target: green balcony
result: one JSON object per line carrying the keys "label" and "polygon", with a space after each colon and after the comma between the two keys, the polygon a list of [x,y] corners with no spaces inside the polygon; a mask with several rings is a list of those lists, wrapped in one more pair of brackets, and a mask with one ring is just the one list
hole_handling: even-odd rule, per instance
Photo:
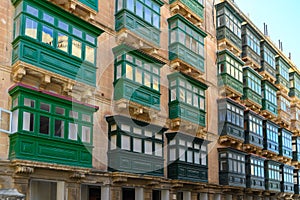
{"label": "green balcony", "polygon": [[276,93],[278,89],[271,83],[269,81],[263,80],[262,83],[262,111],[265,111],[271,115],[271,116],[275,117],[278,115],[277,102],[277,98]]}
{"label": "green balcony", "polygon": [[79,102],[47,92],[40,91],[35,88],[26,85],[18,84],[9,89],[9,93],[12,97],[13,103],[12,107],[13,123],[12,133],[10,136],[10,142],[9,159],[13,160],[15,159],[35,161],[83,167],[92,167],[93,133],[93,114],[97,109],[96,107]]}
{"label": "green balcony", "polygon": [[178,132],[166,133],[168,141],[168,178],[179,180],[183,180],[199,182],[208,182],[207,149],[207,145],[208,141],[189,135]]}
{"label": "green balcony", "polygon": [[253,106],[254,106],[259,109],[262,107],[261,88],[261,83],[262,77],[255,71],[250,67],[246,66],[247,67],[243,67],[243,80],[244,84],[242,100],[246,103],[246,105],[250,107]]}
{"label": "green balcony", "polygon": [[180,73],[176,72],[168,76],[170,92],[169,90],[169,118],[174,119],[179,118],[199,125],[205,127],[206,125],[205,97],[205,90],[208,88],[207,85]]}
{"label": "green balcony", "polygon": [[170,32],[169,33],[170,37],[169,44],[169,60],[174,61],[182,62],[183,66],[185,64],[190,65],[190,67],[194,68],[204,74],[204,39],[207,35],[203,31],[194,25],[183,17],[178,14],[168,19]]}
{"label": "green balcony", "polygon": [[265,164],[265,176],[266,190],[274,192],[279,192],[281,191],[280,176],[280,167],[281,163],[271,160],[266,160],[264,164]]}
{"label": "green balcony", "polygon": [[290,86],[289,83],[289,69],[291,68],[290,66],[282,57],[278,56],[276,58],[276,70],[277,68],[276,75],[276,84],[278,88],[286,93],[290,92],[289,91]]}
{"label": "green balcony", "polygon": [[79,0],[80,2],[88,6],[93,9],[93,10],[98,11],[98,0]]}
{"label": "green balcony", "polygon": [[121,45],[114,48],[113,52],[115,56],[115,70],[114,93],[114,100],[119,100],[124,99],[140,104],[140,105],[160,110],[160,68],[165,64],[151,56],[145,54],[138,50],[132,48],[126,45]]}
{"label": "green balcony", "polygon": [[119,115],[114,116],[108,116],[106,119],[108,123],[108,136],[109,140],[108,149],[108,171],[118,171],[139,174],[145,174],[157,176],[163,176],[164,172],[164,154],[163,148],[164,140],[163,133],[168,129],[154,125]]}
{"label": "green balcony", "polygon": [[243,94],[243,71],[242,67],[244,63],[243,61],[238,58],[229,51],[227,50],[222,50],[224,51],[219,51],[217,55],[218,57],[218,86],[222,88],[224,91],[224,95],[229,96],[233,94],[235,94],[232,96],[237,96],[241,97]]}
{"label": "green balcony", "polygon": [[141,0],[116,0],[117,4],[115,18],[115,27],[116,31],[122,31],[122,29],[127,29],[135,33],[140,37],[152,43],[157,46],[161,45],[160,44],[160,8],[164,3],[159,0],[151,0],[147,1]]}
{"label": "green balcony", "polygon": [[173,4],[174,6],[179,4],[180,3],[187,7],[190,11],[197,15],[201,20],[203,20],[204,12],[204,7],[201,3],[201,1],[197,0],[170,0],[169,4],[171,4],[171,8]]}
{"label": "green balcony", "polygon": [[23,0],[17,6],[14,19],[14,27],[12,61],[14,65],[20,61],[44,69],[89,85],[95,86],[96,82],[96,72],[97,38],[103,31],[87,22],[71,14],[47,1],[35,1]]}
{"label": "green balcony", "polygon": [[276,51],[264,40],[262,41],[261,42],[261,66],[262,66],[259,71],[263,76],[264,78],[269,80],[270,82],[275,83],[276,79],[276,70],[275,55],[277,55]]}
{"label": "green balcony", "polygon": [[300,100],[300,75],[296,72],[295,71],[290,73],[289,74],[290,87],[289,96],[292,97],[293,97],[299,100]]}

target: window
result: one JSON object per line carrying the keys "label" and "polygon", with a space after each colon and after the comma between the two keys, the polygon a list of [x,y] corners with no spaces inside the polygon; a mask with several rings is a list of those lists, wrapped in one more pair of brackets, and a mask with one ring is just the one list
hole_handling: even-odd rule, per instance
{"label": "window", "polygon": [[271,163],[272,162],[268,162],[268,170],[267,168],[268,177],[270,180],[279,181],[280,181],[280,169],[279,165]]}
{"label": "window", "polygon": [[289,67],[284,63],[280,60],[279,61],[279,74],[287,81],[289,81]]}
{"label": "window", "polygon": [[257,117],[254,115],[249,114],[249,131],[253,134],[260,135],[258,136],[263,136],[262,123],[262,119]]}
{"label": "window", "polygon": [[171,99],[169,100],[178,101],[187,104],[195,108],[205,111],[205,92],[206,88],[205,87],[201,87],[201,83],[199,84],[195,84],[194,82],[190,82],[187,78],[179,76],[176,80],[170,80],[170,93]]}
{"label": "window", "polygon": [[[219,149],[219,156],[220,172],[225,172],[241,174],[245,174],[245,155],[240,153],[231,151],[224,149]],[[224,152],[222,151],[226,151],[226,153]],[[227,166],[229,167],[226,167]]]}
{"label": "window", "polygon": [[247,33],[246,35],[247,45],[258,55],[260,55],[260,41],[251,31],[247,30],[246,33]]}
{"label": "window", "polygon": [[244,128],[244,110],[239,107],[233,105],[228,103],[226,107],[227,107],[226,112],[226,122],[228,122],[242,128]]}
{"label": "window", "polygon": [[248,76],[246,77],[247,81],[247,86],[256,93],[260,95],[261,95],[261,82],[260,78],[259,78],[253,74],[248,71]]}
{"label": "window", "polygon": [[264,94],[263,98],[264,98],[268,101],[275,105],[277,105],[276,90],[271,87],[267,84],[265,84],[265,87],[263,89],[263,94]]}
{"label": "window", "polygon": [[34,114],[29,112],[23,112],[23,130],[28,131],[29,131],[33,132],[34,130]]}
{"label": "window", "polygon": [[285,98],[282,96],[279,97],[280,101],[280,109],[287,113],[290,113],[290,101]]}
{"label": "window", "polygon": [[275,57],[274,53],[272,53],[265,45],[264,47],[264,61],[268,63],[272,68],[276,69],[275,62]]}
{"label": "window", "polygon": [[[9,111],[2,108],[0,108],[0,130],[1,132],[10,133],[12,132],[12,124],[14,125],[14,123],[12,122],[16,122],[14,121],[12,121],[12,116],[14,116],[14,114],[11,114],[13,113]],[[16,124],[17,126],[17,123]]]}
{"label": "window", "polygon": [[283,174],[282,174],[284,182],[285,183],[295,184],[294,183],[293,177],[294,173],[293,167],[291,167],[283,166],[282,169]]}
{"label": "window", "polygon": [[280,137],[281,141],[280,155],[288,157],[290,157],[291,159],[292,155],[292,133],[284,129],[281,129],[280,133]]}
{"label": "window", "polygon": [[[227,8],[223,8],[223,11],[219,10],[217,14],[217,27],[221,27],[225,26],[233,33],[240,38],[241,38],[241,23],[238,18],[231,13],[230,12]],[[224,11],[225,9],[225,13]]]}
{"label": "window", "polygon": [[[25,24],[24,29],[24,34],[34,39],[38,42],[49,45],[50,49],[51,48],[57,49],[68,54],[89,62],[90,63],[95,64],[96,46],[96,37],[87,31],[82,31],[79,27],[75,27],[73,24],[66,22],[60,20],[59,17],[54,16],[51,11],[46,11],[39,8],[39,9],[27,4],[26,11],[21,15],[24,15]],[[15,32],[14,39],[21,34],[20,28],[24,28],[21,25],[23,18],[17,17],[15,23]]]}
{"label": "window", "polygon": [[64,182],[58,182],[43,180],[32,180],[30,183],[31,188],[30,195],[30,199],[33,200],[37,200],[41,199],[46,200],[52,200],[54,199],[59,200],[63,200],[65,195],[64,196],[65,187]]}
{"label": "window", "polygon": [[251,157],[250,160],[250,164],[251,168],[250,166],[251,175],[257,177],[262,178],[266,177],[264,175],[264,160],[259,159],[254,157]]}
{"label": "window", "polygon": [[221,74],[228,74],[235,79],[242,83],[243,83],[243,73],[242,64],[233,58],[234,57],[230,55],[226,53],[227,54],[225,54],[218,55],[218,73]]}
{"label": "window", "polygon": [[146,22],[157,28],[161,27],[160,26],[160,5],[155,2],[156,1],[150,0],[118,0],[117,5],[118,5],[117,10],[118,13],[123,7],[123,1],[125,4],[127,9],[142,19]]}
{"label": "window", "polygon": [[[125,58],[127,59],[125,60],[117,60],[116,58],[115,69],[116,73],[115,78],[116,80],[122,78],[122,74],[124,74],[124,78],[128,79],[140,85],[140,84],[145,86],[156,91],[160,91],[160,69],[158,65],[154,63],[150,63],[147,61],[136,56],[132,55],[126,54]],[[125,68],[122,68],[123,63],[125,66]]]}
{"label": "window", "polygon": [[277,144],[278,144],[278,130],[277,126],[275,126],[271,124],[267,123],[266,125],[267,139],[268,140],[273,142]]}

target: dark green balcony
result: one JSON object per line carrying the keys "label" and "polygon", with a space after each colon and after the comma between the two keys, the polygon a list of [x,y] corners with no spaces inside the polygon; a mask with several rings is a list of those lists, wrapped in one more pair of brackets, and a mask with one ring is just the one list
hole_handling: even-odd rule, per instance
{"label": "dark green balcony", "polygon": [[218,131],[220,136],[228,136],[232,138],[236,139],[242,142],[243,143],[245,139],[244,128],[244,111],[245,107],[235,102],[229,98],[225,98],[227,99],[220,99],[216,102],[218,102],[218,117],[219,115],[218,124]]}
{"label": "dark green balcony", "polygon": [[93,133],[93,114],[96,110],[96,107],[84,104],[80,102],[73,101],[64,97],[60,97],[56,94],[52,94],[48,92],[39,91],[35,88],[20,84],[10,88],[9,93],[13,100],[13,104],[12,109],[14,122],[12,132],[10,136],[10,145],[9,158],[12,160],[16,159],[52,163],[75,166],[86,167],[92,167]]}
{"label": "dark green balcony", "polygon": [[300,194],[300,170],[298,169],[294,169],[294,190],[295,194]]}
{"label": "dark green balcony", "polygon": [[265,158],[259,157],[252,155],[246,155],[246,172],[247,176],[246,181],[246,187],[248,188],[261,190],[265,190],[265,183],[264,168],[264,164]]}
{"label": "dark green balcony", "polygon": [[280,176],[280,167],[281,163],[271,160],[266,160],[265,163],[265,174],[266,190],[268,190],[274,192],[279,192],[281,191]]}
{"label": "dark green balcony", "polygon": [[293,182],[294,174],[294,168],[295,167],[283,164],[282,164],[280,168],[280,173],[282,177],[281,186],[281,192],[286,193],[294,193],[294,180]]}
{"label": "dark green balcony", "polygon": [[289,95],[290,97],[294,97],[300,100],[300,75],[298,73],[294,71],[294,72],[289,73],[290,88]]}
{"label": "dark green balcony", "polygon": [[170,0],[169,3],[170,4],[176,4],[181,3],[187,7],[188,7],[188,9],[194,13],[203,20],[204,8],[204,6],[198,1],[200,0]]}
{"label": "dark green balcony", "polygon": [[142,105],[148,107],[160,110],[160,69],[164,63],[150,56],[128,46],[124,45],[121,45],[114,48],[113,50],[115,57],[115,71],[114,92],[114,100],[126,99]]}
{"label": "dark green balcony", "polygon": [[278,89],[271,83],[269,81],[265,80],[263,80],[262,83],[262,111],[264,111],[268,113],[272,116],[276,117],[278,115],[277,102],[277,98],[276,93]]}
{"label": "dark green balcony", "polygon": [[261,62],[260,53],[260,41],[262,37],[253,29],[249,23],[244,23],[242,26],[242,59],[244,60],[246,64],[251,66],[254,68],[260,68],[260,60]]}
{"label": "dark green balcony", "polygon": [[[220,185],[224,185],[236,187],[240,187],[245,188],[246,186],[246,181],[245,158],[246,154],[243,152],[236,150],[232,148],[218,148],[219,156],[219,181]],[[237,168],[233,167],[235,166],[240,166]]]}
{"label": "dark green balcony", "polygon": [[261,44],[261,66],[262,66],[259,71],[264,77],[265,78],[269,79],[272,83],[275,83],[276,79],[276,70],[275,55],[277,55],[276,51],[264,40],[260,42],[262,43]]}
{"label": "dark green balcony", "polygon": [[205,127],[206,125],[205,97],[205,91],[208,87],[204,84],[190,77],[177,72],[170,75],[168,75],[169,85],[170,90],[169,91],[169,118],[174,119],[179,118],[199,125]]}
{"label": "dark green balcony", "polygon": [[289,69],[291,68],[290,66],[282,57],[278,56],[276,58],[276,70],[277,68],[276,75],[276,83],[275,83],[279,89],[287,92],[288,94],[290,86],[289,83]]}
{"label": "dark green balcony", "polygon": [[241,97],[243,93],[243,71],[242,67],[245,63],[242,61],[234,55],[229,51],[227,50],[222,50],[224,51],[219,51],[217,55],[218,57],[218,85],[223,89],[225,94],[223,95],[229,96],[233,94],[235,94],[232,96],[237,96]]}
{"label": "dark green balcony", "polygon": [[261,88],[261,83],[262,77],[250,67],[246,66],[247,67],[243,67],[243,80],[244,84],[243,95],[242,100],[244,100],[246,105],[250,107],[253,106],[260,108],[262,107]]}
{"label": "dark green balcony", "polygon": [[263,129],[264,137],[264,150],[266,150],[272,152],[277,155],[279,154],[279,137],[278,139],[279,126],[271,121],[267,120],[264,120],[263,125],[264,131]]}
{"label": "dark green balcony", "polygon": [[244,120],[245,118],[245,144],[249,144],[253,145],[262,149],[263,147],[263,117],[257,114],[250,110],[246,111],[245,110],[245,115]]}
{"label": "dark green balcony", "polygon": [[300,137],[294,136],[292,138],[292,143],[293,147],[292,145],[293,153],[293,161],[295,161],[300,162]]}
{"label": "dark green balcony", "polygon": [[117,171],[133,173],[140,174],[146,174],[158,176],[163,176],[164,162],[164,157],[163,148],[164,140],[163,133],[168,129],[154,125],[153,125],[140,121],[129,118],[124,116],[117,115],[115,116],[110,116],[106,118],[108,125],[108,136],[109,140],[108,149],[108,171]]}
{"label": "dark green balcony", "polygon": [[292,132],[288,131],[287,129],[281,128],[279,130],[279,155],[286,157],[290,159],[292,159],[293,155],[292,150]]}
{"label": "dark green balcony", "polygon": [[115,27],[116,31],[120,31],[125,28],[135,33],[140,37],[158,46],[160,45],[160,8],[164,3],[159,0],[150,0],[145,2],[142,0],[116,0],[117,4],[115,18]]}
{"label": "dark green balcony", "polygon": [[[228,45],[234,49],[237,53],[241,53],[242,49],[241,30],[241,24],[243,21],[242,17],[237,13],[240,13],[234,10],[234,8],[227,2],[225,1],[216,5],[217,15],[217,39],[220,46],[220,43],[227,43],[225,44],[228,48]],[[228,41],[231,44],[227,44]]]}
{"label": "dark green balcony", "polygon": [[180,180],[184,180],[200,182],[208,182],[208,177],[207,154],[207,142],[202,139],[189,135],[177,132],[169,133],[166,134],[168,141],[168,178]]}
{"label": "dark green balcony", "polygon": [[179,60],[189,65],[204,74],[204,39],[207,35],[203,31],[194,25],[183,17],[178,14],[168,19],[169,25],[169,33],[170,37],[169,42],[169,58],[171,62],[175,60]]}
{"label": "dark green balcony", "polygon": [[96,72],[97,38],[103,31],[87,22],[46,1],[32,0],[34,1],[24,0],[17,5],[14,21],[14,39],[12,43],[13,47],[12,59],[13,65],[21,61],[38,67],[90,85],[95,86],[96,82]]}
{"label": "dark green balcony", "polygon": [[98,11],[98,0],[79,0],[80,2],[88,6],[93,9],[93,10]]}

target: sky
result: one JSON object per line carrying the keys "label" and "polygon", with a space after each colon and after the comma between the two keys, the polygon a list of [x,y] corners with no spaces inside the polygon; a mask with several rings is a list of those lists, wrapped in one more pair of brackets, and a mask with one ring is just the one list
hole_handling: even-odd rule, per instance
{"label": "sky", "polygon": [[270,38],[275,44],[278,48],[278,39],[282,42],[283,49],[283,53],[288,57],[291,51],[291,59],[294,64],[300,69],[300,0],[234,0],[242,12],[263,32],[263,24],[266,23],[268,27],[268,34]]}

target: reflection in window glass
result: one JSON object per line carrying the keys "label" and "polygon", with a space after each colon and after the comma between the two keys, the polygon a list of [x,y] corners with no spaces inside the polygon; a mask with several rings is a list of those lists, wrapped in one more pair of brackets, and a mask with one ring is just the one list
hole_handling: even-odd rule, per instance
{"label": "reflection in window glass", "polygon": [[54,24],[54,17],[51,16],[45,13],[43,15],[43,20],[49,23]]}
{"label": "reflection in window glass", "polygon": [[91,128],[86,126],[82,126],[82,139],[81,137],[82,142],[85,142],[90,143],[91,129]]}
{"label": "reflection in window glass", "polygon": [[87,45],[86,46],[86,53],[85,51],[86,56],[86,60],[92,63],[96,62],[95,61],[95,49]]}
{"label": "reflection in window glass", "polygon": [[153,89],[159,91],[159,82],[158,77],[153,77]]}
{"label": "reflection in window glass", "polygon": [[95,38],[91,36],[88,34],[86,34],[86,40],[89,42],[94,44],[95,42]]}
{"label": "reflection in window glass", "polygon": [[49,117],[44,116],[40,116],[40,120],[39,123],[40,121],[39,132],[42,134],[47,134],[48,136],[49,132],[50,125],[50,121]]}
{"label": "reflection in window glass", "polygon": [[144,146],[145,144],[145,154],[150,154],[151,155],[153,150],[152,149],[152,142],[150,141],[145,141]]}
{"label": "reflection in window glass", "polygon": [[150,75],[147,73],[145,73],[144,76],[144,82],[145,86],[150,87],[151,89]]}
{"label": "reflection in window glass", "polygon": [[68,36],[64,34],[60,33],[58,33],[58,35],[57,48],[63,51],[68,52]]}
{"label": "reflection in window glass", "polygon": [[37,39],[37,22],[28,18],[26,18],[25,31],[25,35],[26,35],[35,39]]}
{"label": "reflection in window glass", "polygon": [[66,31],[68,31],[69,27],[69,25],[68,24],[61,21],[58,22],[58,27]]}
{"label": "reflection in window glass", "polygon": [[73,34],[78,37],[82,38],[82,31],[79,30],[75,28],[73,28]]}
{"label": "reflection in window glass", "polygon": [[14,27],[14,39],[18,37],[20,34],[20,18],[16,18],[18,19],[15,19],[14,24],[15,22]]}
{"label": "reflection in window glass", "polygon": [[38,9],[35,8],[29,5],[28,4],[26,9],[27,13],[31,14],[37,17],[38,17]]}
{"label": "reflection in window glass", "polygon": [[150,23],[151,23],[151,13],[150,9],[146,8],[144,9],[145,15],[145,20]]}
{"label": "reflection in window glass", "polygon": [[70,123],[69,124],[69,133],[68,138],[71,140],[77,140],[77,136],[78,124]]}
{"label": "reflection in window glass", "polygon": [[127,6],[128,10],[132,11],[133,13],[134,11],[134,0],[127,0]]}
{"label": "reflection in window glass", "polygon": [[133,71],[132,66],[128,65],[126,65],[126,78],[131,79],[129,80],[133,80]]}
{"label": "reflection in window glass", "polygon": [[54,136],[63,138],[64,136],[64,121],[55,119],[55,129]]}
{"label": "reflection in window glass", "polygon": [[142,19],[143,17],[143,6],[138,0],[136,3],[136,12],[137,16],[141,17]]}
{"label": "reflection in window glass", "polygon": [[24,99],[24,106],[26,106],[34,108],[35,106],[35,101],[31,99],[25,98]]}
{"label": "reflection in window glass", "polygon": [[72,110],[70,111],[69,112],[69,116],[72,118],[78,119],[78,112]]}
{"label": "reflection in window glass", "polygon": [[133,151],[138,152],[142,152],[142,140],[138,138],[134,138],[133,141]]}
{"label": "reflection in window glass", "polygon": [[117,148],[117,136],[116,135],[112,135],[110,141],[110,149],[112,150]]}
{"label": "reflection in window glass", "polygon": [[81,42],[80,42],[76,40],[72,40],[72,55],[76,56],[77,57],[81,58],[81,54],[82,48],[81,48],[82,46]]}
{"label": "reflection in window glass", "polygon": [[160,27],[160,23],[159,25],[160,21],[160,16],[156,14],[153,14],[153,25],[158,28]]}
{"label": "reflection in window glass", "polygon": [[56,107],[55,109],[55,113],[60,115],[64,115],[65,113],[65,109],[64,108]]}
{"label": "reflection in window glass", "polygon": [[136,69],[136,73],[135,80],[136,82],[142,84],[142,71],[140,69]]}
{"label": "reflection in window glass", "polygon": [[40,103],[40,109],[48,112],[50,111],[50,105],[45,103]]}
{"label": "reflection in window glass", "polygon": [[118,11],[120,11],[123,7],[123,0],[118,0],[117,12]]}

